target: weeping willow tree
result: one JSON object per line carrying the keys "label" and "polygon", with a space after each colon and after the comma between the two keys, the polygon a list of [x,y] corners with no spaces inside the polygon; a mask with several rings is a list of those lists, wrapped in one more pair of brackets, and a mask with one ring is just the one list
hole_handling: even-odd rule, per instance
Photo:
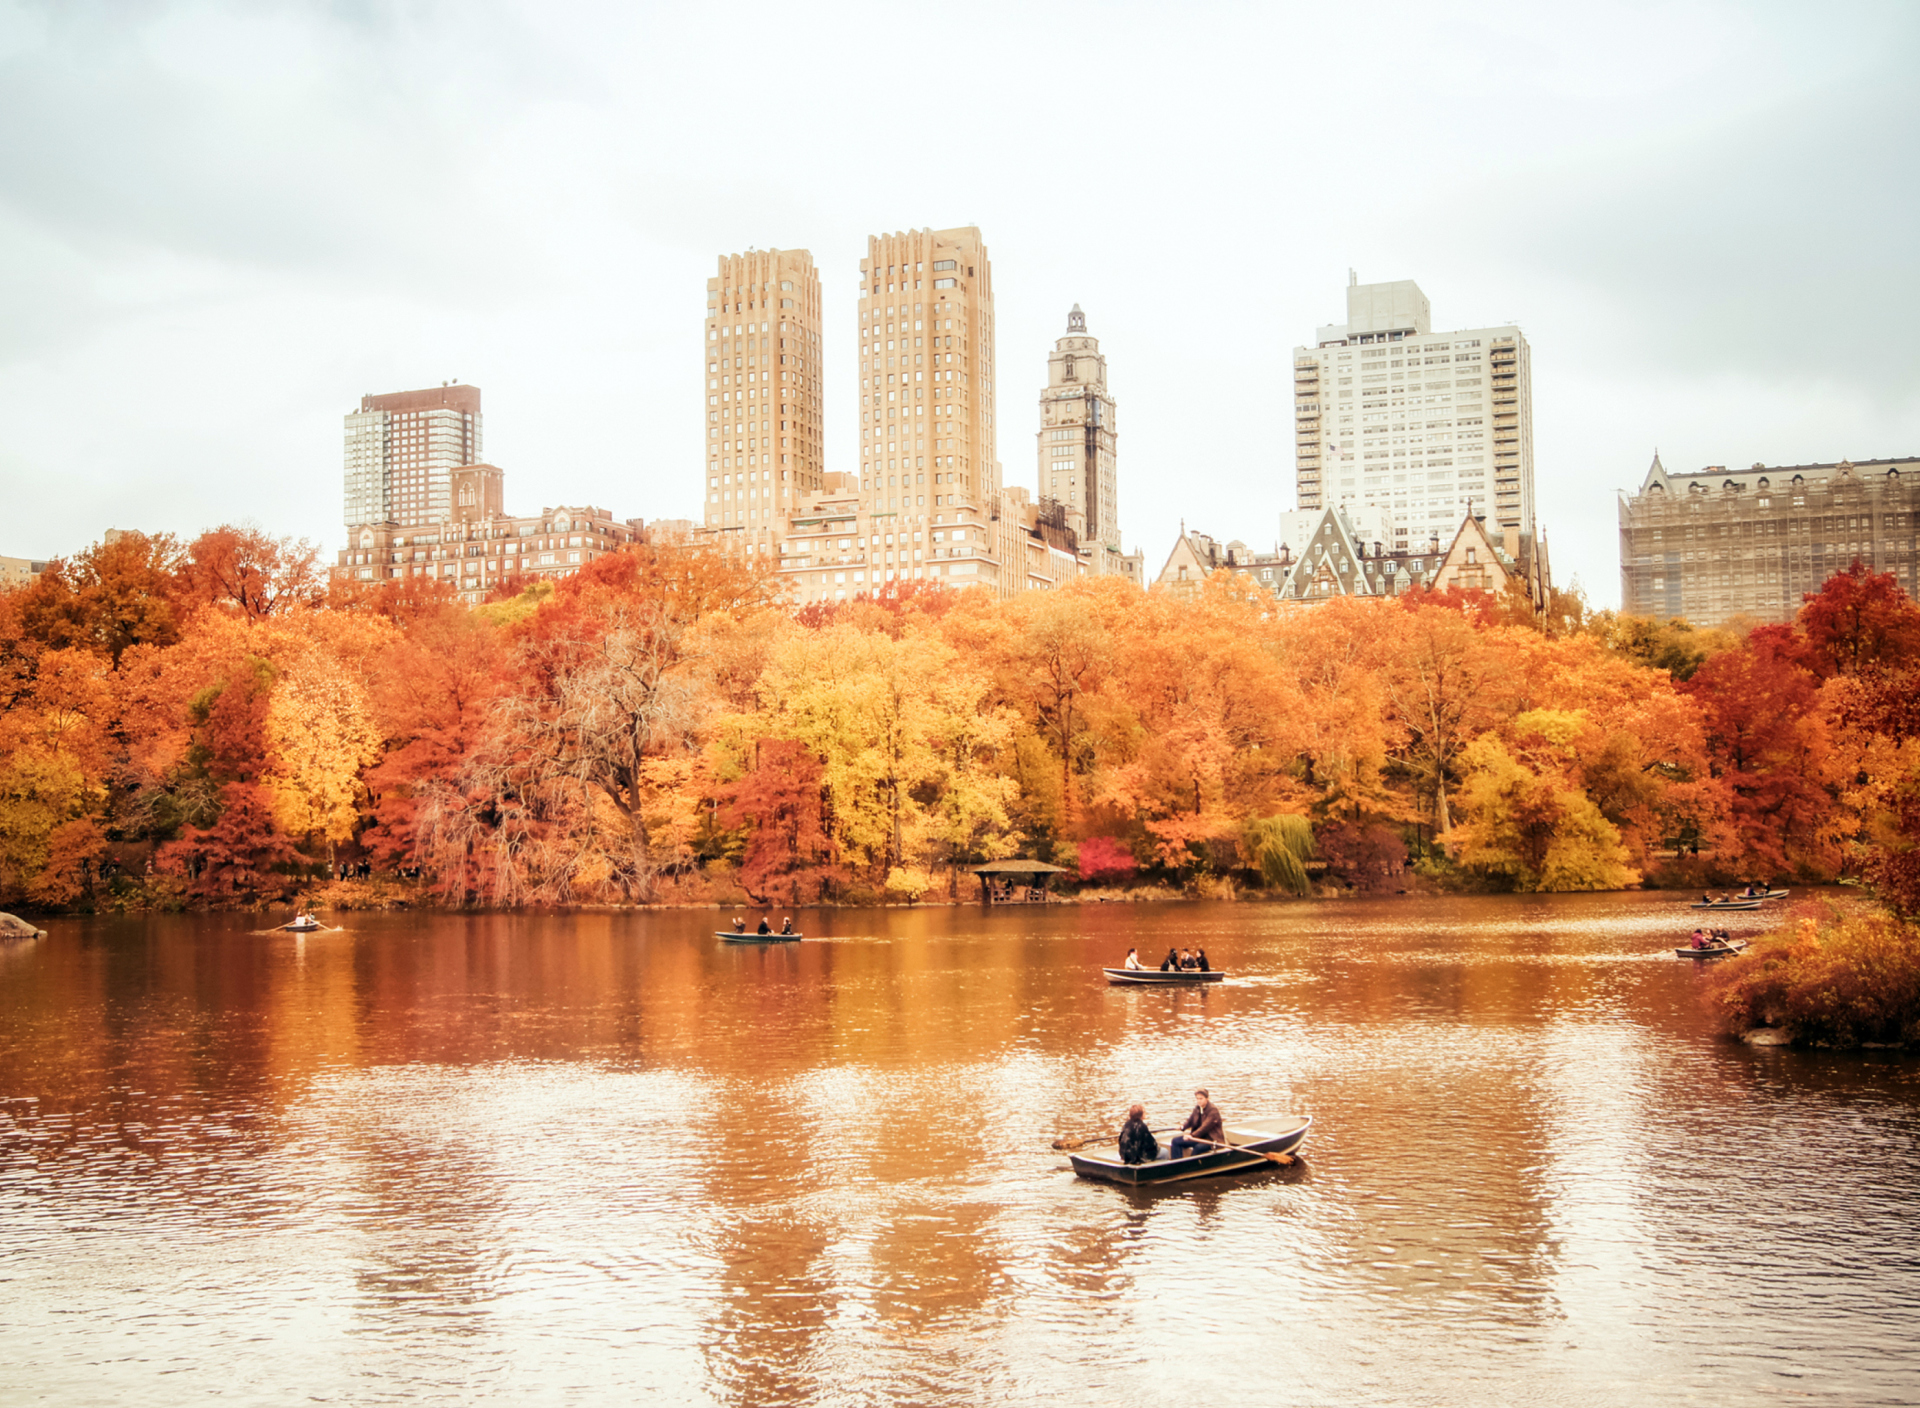
{"label": "weeping willow tree", "polygon": [[1305,816],[1283,815],[1251,819],[1245,825],[1243,840],[1254,866],[1267,886],[1295,895],[1306,895],[1311,887],[1304,862],[1313,856],[1314,847],[1311,828]]}

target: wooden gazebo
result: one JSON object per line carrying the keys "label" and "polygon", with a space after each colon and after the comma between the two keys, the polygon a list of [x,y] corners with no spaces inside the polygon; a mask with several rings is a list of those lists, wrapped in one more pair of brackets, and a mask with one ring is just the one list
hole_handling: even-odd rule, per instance
{"label": "wooden gazebo", "polygon": [[970,868],[981,882],[983,904],[1045,904],[1049,898],[1048,887],[1051,875],[1065,873],[1063,868],[1035,860],[1025,859],[1012,859],[993,862]]}

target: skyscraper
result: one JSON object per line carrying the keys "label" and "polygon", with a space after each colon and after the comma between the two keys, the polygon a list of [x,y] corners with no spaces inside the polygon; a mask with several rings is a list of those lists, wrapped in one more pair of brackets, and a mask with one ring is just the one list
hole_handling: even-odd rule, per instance
{"label": "skyscraper", "polygon": [[[1107,386],[1105,358],[1096,339],[1088,335],[1085,315],[1076,303],[1069,314],[1066,335],[1058,339],[1048,362],[1048,384],[1041,394],[1038,439],[1038,485],[1040,495],[1065,507],[1067,526],[1089,547],[1103,545],[1119,555],[1122,542],[1117,520],[1116,407]],[[1093,571],[1103,571],[1106,553],[1093,551]]]}
{"label": "skyscraper", "polygon": [[1347,290],[1347,323],[1319,328],[1316,346],[1294,349],[1297,506],[1308,509],[1343,503],[1388,510],[1396,521],[1396,541],[1453,529],[1469,506],[1501,527],[1531,534],[1535,525],[1529,346],[1515,325],[1432,334],[1429,301],[1412,280],[1359,286],[1353,279]]}
{"label": "skyscraper", "polygon": [[477,387],[445,383],[438,388],[363,396],[359,409],[345,416],[345,468],[344,519],[347,527],[390,523],[408,527],[438,522],[449,513],[449,477],[453,468],[478,462],[482,454],[481,392]]}
{"label": "skyscraper", "polygon": [[807,250],[749,250],[745,253],[720,257],[716,276],[708,280],[705,339],[707,444],[705,527],[746,552],[770,552],[785,531],[784,519],[803,493],[819,490],[824,466],[821,409],[821,301],[819,276]]}
{"label": "skyscraper", "polygon": [[967,227],[938,231],[927,229],[870,237],[858,309],[861,493],[868,512],[884,521],[892,514],[899,525],[952,522],[958,509],[982,511],[992,504],[1001,484],[995,434],[993,305],[990,262],[978,228]]}

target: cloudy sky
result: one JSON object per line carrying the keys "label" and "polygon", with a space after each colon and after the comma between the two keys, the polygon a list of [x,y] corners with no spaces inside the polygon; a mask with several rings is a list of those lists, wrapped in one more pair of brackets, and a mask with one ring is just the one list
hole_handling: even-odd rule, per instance
{"label": "cloudy sky", "polygon": [[1920,454],[1920,108],[1911,99],[1920,17],[1914,4],[1529,4],[577,5],[496,0],[237,4],[0,0],[0,555],[55,556],[122,525],[187,533],[230,520],[340,546],[342,416],[362,394],[464,380],[483,388],[487,458],[506,467],[510,510],[586,501],[647,519],[698,514],[703,287],[720,253],[770,246],[810,248],[827,292],[828,467],[855,467],[854,287],[868,233],[977,223],[994,258],[1004,476],[1034,484],[1031,420],[1049,346],[1077,301],[1106,350],[1120,411],[1121,528],[1157,570],[1180,524],[1265,545],[1293,498],[1289,350],[1342,316],[1345,278],[1419,280],[1441,329],[1517,321],[1533,345],[1538,503],[1561,582],[1577,577],[1597,605],[1618,601],[1614,491],[1637,485],[1656,445],[1671,469]]}

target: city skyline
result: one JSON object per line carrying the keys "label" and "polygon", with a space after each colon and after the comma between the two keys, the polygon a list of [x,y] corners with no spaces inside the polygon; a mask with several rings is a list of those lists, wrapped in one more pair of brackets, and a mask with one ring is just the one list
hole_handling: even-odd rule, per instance
{"label": "city skyline", "polygon": [[[649,517],[699,517],[702,370],[685,351],[717,250],[806,248],[821,269],[824,472],[858,472],[859,389],[839,383],[858,343],[857,264],[869,234],[907,218],[987,231],[995,260],[998,461],[1024,464],[1031,406],[1065,307],[1079,303],[1125,368],[1127,541],[1162,561],[1183,517],[1252,540],[1294,507],[1292,440],[1248,431],[1290,410],[1274,358],[1242,340],[1242,309],[1282,329],[1281,354],[1331,315],[1326,294],[1354,267],[1367,282],[1417,278],[1448,324],[1519,325],[1533,345],[1537,516],[1554,537],[1556,580],[1579,579],[1598,605],[1618,600],[1614,494],[1635,487],[1655,444],[1673,466],[1884,458],[1920,448],[1920,355],[1901,333],[1920,301],[1903,247],[1915,198],[1915,118],[1900,95],[1920,22],[1900,7],[1859,7],[1844,26],[1814,15],[1694,5],[1665,11],[1650,55],[1646,17],[1623,6],[1564,15],[1391,8],[1361,16],[1203,9],[1170,24],[1121,13],[1092,35],[1059,16],[984,18],[942,60],[990,81],[953,159],[875,117],[858,81],[892,45],[850,11],[786,46],[739,60],[735,100],[716,104],[690,29],[611,9],[588,24],[509,6],[450,31],[299,7],[219,22],[192,6],[162,5],[110,24],[88,12],[8,14],[0,120],[45,139],[0,145],[0,301],[0,493],[15,510],[0,553],[36,559],[77,550],[114,522],[184,533],[232,518],[340,544],[339,414],[369,388],[432,386],[455,377],[488,390],[487,457],[510,469],[518,508],[565,496]],[[1073,45],[1101,170],[1098,201],[1061,202],[1062,154],[1040,55]],[[714,153],[785,142],[800,132],[805,159],[724,166]],[[1354,95],[1349,72],[1362,54],[1383,96]],[[402,85],[380,76],[410,63],[435,74],[433,85]],[[1501,140],[1438,143],[1439,132],[1484,132],[1493,114]],[[1341,118],[1307,140],[1298,115],[1327,109]],[[1155,114],[1123,99],[1141,86],[1168,95]],[[1251,54],[1280,52],[1275,72],[1251,82]]]}

